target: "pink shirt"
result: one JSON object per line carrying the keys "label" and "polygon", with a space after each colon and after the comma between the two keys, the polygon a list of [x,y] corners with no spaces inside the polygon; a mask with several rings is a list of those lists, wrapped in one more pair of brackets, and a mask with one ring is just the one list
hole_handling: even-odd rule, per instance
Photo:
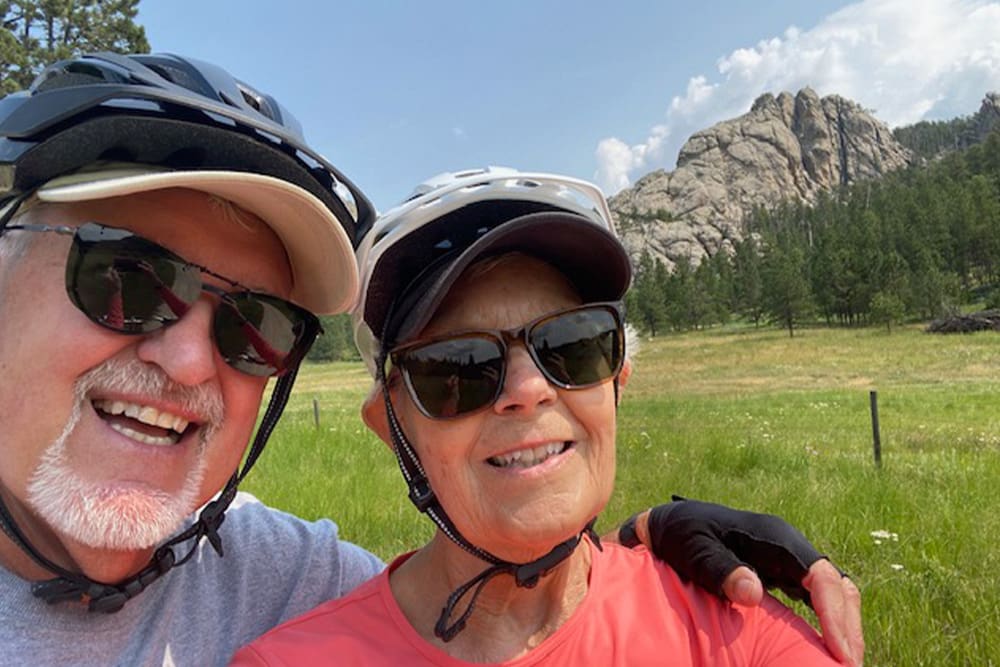
{"label": "pink shirt", "polygon": [[[770,666],[804,667],[837,665],[811,626],[769,595],[758,608],[734,606],[688,583],[683,583],[671,568],[653,559],[645,549],[631,550],[609,543],[601,553],[590,545],[593,556],[590,585],[583,602],[566,623],[528,654],[500,663],[506,667],[526,667],[532,665],[584,665],[634,667],[643,665]],[[457,667],[472,664],[451,657],[422,639],[411,627],[392,596],[388,575],[409,556],[399,557],[386,571],[345,597],[327,603],[272,630],[236,654],[233,666],[333,665],[388,665]]]}

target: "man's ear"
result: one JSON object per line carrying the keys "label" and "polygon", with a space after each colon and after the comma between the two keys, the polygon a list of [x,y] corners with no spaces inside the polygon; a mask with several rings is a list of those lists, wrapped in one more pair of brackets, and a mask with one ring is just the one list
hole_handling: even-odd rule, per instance
{"label": "man's ear", "polygon": [[362,406],[362,417],[367,427],[371,430],[391,448],[392,447],[385,402],[383,395],[382,384],[377,382],[372,387]]}
{"label": "man's ear", "polygon": [[618,376],[617,381],[618,385],[617,398],[618,403],[620,403],[623,392],[628,382],[632,372],[632,363],[630,358],[625,358],[622,368]]}

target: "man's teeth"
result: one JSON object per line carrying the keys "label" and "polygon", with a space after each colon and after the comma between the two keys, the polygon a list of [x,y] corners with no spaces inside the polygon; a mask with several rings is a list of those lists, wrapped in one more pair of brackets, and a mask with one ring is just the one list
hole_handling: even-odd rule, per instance
{"label": "man's teeth", "polygon": [[551,457],[562,452],[568,447],[568,443],[550,443],[531,449],[520,450],[492,457],[487,461],[497,467],[510,467],[514,466],[526,468],[539,464]]}
{"label": "man's teeth", "polygon": [[[109,415],[123,415],[145,424],[174,431],[180,436],[188,427],[189,421],[180,416],[161,411],[151,406],[147,406],[116,400],[101,400],[93,402],[96,408]],[[122,424],[114,422],[108,422],[112,428],[126,436],[147,444],[172,444],[176,442],[176,438],[167,436],[155,436],[138,432]]]}
{"label": "man's teeth", "polygon": [[176,436],[154,436],[138,432],[120,424],[116,423],[109,423],[109,426],[114,430],[130,438],[143,443],[151,445],[169,446],[176,443]]}

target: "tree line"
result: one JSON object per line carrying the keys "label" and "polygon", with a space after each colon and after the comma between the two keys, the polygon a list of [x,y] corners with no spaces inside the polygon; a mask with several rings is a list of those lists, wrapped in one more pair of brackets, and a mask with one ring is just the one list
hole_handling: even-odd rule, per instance
{"label": "tree line", "polygon": [[751,212],[746,223],[747,234],[728,249],[704,260],[696,267],[682,260],[672,272],[646,252],[638,260],[635,283],[627,298],[631,322],[651,336],[664,331],[702,328],[740,318],[758,324],[765,322],[781,325],[792,334],[798,325],[808,320],[850,326],[876,324],[890,325],[909,319],[929,319],[949,314],[965,303],[976,301],[995,307],[1000,303],[1000,132],[994,130],[982,143],[951,153],[925,166],[914,166],[873,181],[859,182],[821,195],[813,204],[789,202]]}
{"label": "tree line", "polygon": [[[977,139],[975,116],[943,122],[925,122],[895,131],[897,139],[924,157],[949,154],[925,168],[912,168],[876,182],[861,183],[824,195],[810,207],[796,202],[754,211],[747,222],[747,237],[695,266],[683,259],[670,271],[646,252],[638,260],[635,282],[627,298],[631,321],[648,334],[704,327],[740,318],[756,323],[777,322],[793,333],[798,324],[810,318],[850,325],[896,322],[908,317],[934,318],[973,298],[985,299],[988,305],[1000,305],[997,289],[1000,234],[1000,135],[994,132],[981,144],[965,148]],[[140,0],[0,0],[0,95],[26,88],[46,64],[86,51],[149,52],[144,28],[135,21]],[[308,357],[320,361],[358,358],[347,315],[322,318],[325,332]]]}
{"label": "tree line", "polygon": [[49,64],[84,52],[109,51],[124,53],[147,53],[150,49],[143,27],[136,22],[139,0],[0,0],[0,96],[27,88],[38,73]]}
{"label": "tree line", "polygon": [[984,116],[982,110],[973,114],[944,121],[921,121],[914,124],[893,129],[893,137],[920,157],[927,159],[933,159],[947,152],[964,150],[981,142],[986,134],[997,126],[997,119],[989,114]]}

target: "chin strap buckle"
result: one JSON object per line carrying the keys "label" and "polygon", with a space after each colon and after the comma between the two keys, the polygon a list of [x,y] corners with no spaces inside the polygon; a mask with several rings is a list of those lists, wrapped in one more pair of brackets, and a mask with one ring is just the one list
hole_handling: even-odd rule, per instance
{"label": "chin strap buckle", "polygon": [[435,500],[435,495],[429,484],[428,480],[424,477],[420,477],[412,480],[409,485],[409,498],[419,511],[423,514],[428,509]]}
{"label": "chin strap buckle", "polygon": [[157,550],[151,563],[140,572],[121,583],[113,585],[91,581],[83,577],[72,577],[65,576],[44,581],[32,583],[32,594],[50,604],[75,600],[86,603],[90,612],[114,613],[121,610],[126,602],[136,596],[173,567],[176,561],[173,551],[168,546]]}
{"label": "chin strap buckle", "polygon": [[199,533],[205,536],[217,554],[221,557],[224,555],[222,540],[218,531],[225,519],[225,511],[230,503],[224,496],[208,503],[199,515],[198,523],[199,527]]}
{"label": "chin strap buckle", "polygon": [[549,571],[570,556],[580,541],[581,537],[577,536],[558,545],[544,556],[529,563],[517,566],[513,572],[517,586],[531,589],[537,585],[541,577],[546,575]]}

